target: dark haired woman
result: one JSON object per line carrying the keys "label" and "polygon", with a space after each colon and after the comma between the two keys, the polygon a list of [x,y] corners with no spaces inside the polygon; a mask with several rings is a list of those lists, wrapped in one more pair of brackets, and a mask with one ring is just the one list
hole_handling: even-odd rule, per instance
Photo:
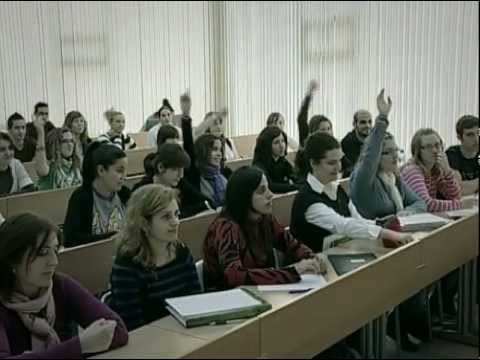
{"label": "dark haired woman", "polygon": [[[273,195],[268,186],[266,177],[261,170],[255,167],[242,167],[233,173],[229,181],[226,194],[226,203],[222,212],[210,226],[203,245],[204,273],[206,289],[226,289],[244,285],[275,284],[299,282],[301,274],[310,273],[318,274],[326,270],[324,260],[316,256],[311,250],[294,239],[289,232],[280,225],[272,214],[272,201]],[[278,251],[284,253],[287,266],[281,267],[277,260]]]}
{"label": "dark haired woman", "polygon": [[88,146],[92,141],[89,137],[88,132],[88,126],[84,116],[80,112],[76,111],[71,111],[66,115],[63,127],[70,129],[73,135],[75,143],[75,151],[81,162],[82,162],[85,153]]}
{"label": "dark haired woman", "polygon": [[127,167],[127,158],[125,152],[114,145],[95,142],[88,147],[83,164],[83,185],[75,191],[70,198],[64,225],[65,247],[71,247],[89,243],[108,238],[114,234],[120,229],[125,213],[125,206],[130,195],[130,190],[124,184]]}
{"label": "dark haired woman", "polygon": [[[146,123],[144,127],[148,133],[147,141],[149,146],[153,147],[157,146],[157,140],[158,132],[161,127],[165,125],[170,125],[175,127],[181,136],[180,128],[179,128],[177,123],[175,123],[174,110],[167,99],[164,99],[162,105],[158,111],[148,118]],[[180,98],[182,99],[184,95]]]}
{"label": "dark haired woman", "polygon": [[[128,340],[128,332],[120,317],[99,301],[78,283],[68,276],[55,272],[58,262],[58,253],[61,243],[60,230],[47,221],[31,214],[20,214],[11,217],[0,226],[0,358],[62,358],[81,359],[90,354],[101,352],[125,345]],[[75,329],[77,324],[84,329],[78,335],[70,329]]]}
{"label": "dark haired woman", "polygon": [[269,186],[273,193],[284,193],[296,190],[298,189],[297,180],[293,167],[286,158],[286,152],[287,146],[285,133],[279,127],[273,126],[268,126],[262,130],[257,139],[254,153],[253,164],[254,165],[264,170],[266,176],[269,183]]}

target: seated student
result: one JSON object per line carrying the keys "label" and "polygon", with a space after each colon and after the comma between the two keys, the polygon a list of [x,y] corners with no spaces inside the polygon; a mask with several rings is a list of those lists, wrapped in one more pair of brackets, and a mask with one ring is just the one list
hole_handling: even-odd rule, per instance
{"label": "seated student", "polygon": [[[316,256],[310,249],[300,243],[292,237],[289,231],[284,229],[272,215],[272,204],[273,194],[269,189],[266,177],[260,168],[252,167],[242,167],[233,173],[227,186],[226,203],[222,212],[210,226],[203,245],[204,275],[206,289],[227,289],[245,285],[261,285],[289,283],[299,282],[301,274],[310,273],[318,274],[326,271],[324,259]],[[284,252],[287,266],[279,268],[277,251]]]}
{"label": "seated student", "polygon": [[13,143],[14,151],[14,157],[22,162],[28,162],[32,161],[35,155],[36,143],[34,139],[26,136],[26,121],[23,116],[18,113],[14,113],[8,118],[7,123],[8,131]]}
{"label": "seated student", "polygon": [[239,158],[238,152],[232,139],[225,137],[225,118],[227,113],[226,109],[219,112],[209,112],[205,115],[205,119],[200,125],[196,127],[195,132],[197,138],[205,133],[206,134],[210,134],[215,136],[221,140],[222,146],[223,162],[228,161],[234,160]]}
{"label": "seated student", "polygon": [[361,215],[368,219],[382,218],[395,214],[402,216],[418,212],[426,211],[426,203],[404,183],[399,175],[399,164],[398,148],[392,135],[386,131],[389,124],[387,117],[390,110],[391,103],[385,103],[382,90],[377,100],[380,113],[376,120],[374,127],[365,141],[360,157],[354,170],[350,177],[349,187],[351,199]]}
{"label": "seated student", "polygon": [[[149,120],[151,125],[153,120],[155,116],[155,120],[156,124],[150,127],[148,131],[147,141],[149,146],[154,147],[157,145],[157,137],[159,129],[164,125],[170,125],[175,127],[180,135],[180,129],[174,121],[174,111],[168,100],[164,98],[162,106],[157,112],[147,119],[146,124],[148,128]],[[186,101],[184,98],[185,94],[181,98],[181,106]]]}
{"label": "seated student", "polygon": [[269,182],[269,186],[273,193],[284,193],[297,190],[299,185],[295,184],[297,180],[293,168],[286,158],[286,151],[287,145],[285,140],[286,136],[284,132],[275,126],[270,126],[263,129],[257,139],[254,154],[253,162],[252,164],[264,170],[266,176]]}
{"label": "seated student", "polygon": [[[120,347],[128,342],[128,332],[121,318],[93,296],[76,281],[69,276],[55,272],[58,264],[58,252],[61,245],[60,230],[46,220],[28,213],[13,216],[0,225],[0,358],[10,357],[31,359],[38,358],[59,358],[82,359],[88,355]],[[84,329],[77,334],[77,324]]]}
{"label": "seated student", "polygon": [[63,127],[69,129],[72,133],[74,138],[75,144],[75,151],[80,160],[82,161],[85,153],[88,146],[92,141],[88,135],[88,128],[87,123],[84,117],[80,112],[76,111],[71,111],[66,115]]}
{"label": "seated student", "polygon": [[370,112],[366,110],[358,110],[353,117],[353,123],[354,129],[350,132],[342,139],[341,144],[342,150],[344,154],[344,158],[342,159],[343,177],[349,177],[359,157],[365,140],[369,134],[372,127],[372,116]]}
{"label": "seated student", "polygon": [[36,171],[39,177],[37,184],[38,190],[50,190],[67,188],[81,185],[82,180],[80,160],[75,152],[75,144],[73,135],[69,129],[65,128],[57,128],[51,131],[48,136],[47,141],[45,141],[44,126],[41,122],[35,121],[38,136],[37,149],[35,160],[35,165]]}
{"label": "seated student", "polygon": [[180,218],[195,216],[196,214],[213,208],[213,204],[210,204],[208,198],[201,194],[199,190],[184,178],[184,169],[190,167],[190,159],[188,155],[180,145],[176,144],[166,143],[160,147],[159,151],[156,153],[152,163],[153,168],[153,172],[144,176],[141,181],[134,186],[133,192],[147,184],[158,184],[178,190],[179,194]]}
{"label": "seated student", "polygon": [[374,221],[364,219],[360,215],[344,190],[338,183],[337,179],[341,171],[341,161],[343,154],[337,140],[328,134],[315,133],[309,136],[305,148],[305,165],[308,169],[307,181],[300,189],[294,200],[291,213],[290,229],[295,237],[316,252],[323,251],[323,239],[332,234],[342,234],[353,238],[374,240],[382,239],[384,244],[390,246],[398,246],[412,239],[409,234],[402,234],[377,226]]}
{"label": "seated student", "polygon": [[[349,189],[352,201],[362,216],[368,219],[382,218],[392,215],[405,215],[426,211],[426,204],[407,186],[403,182],[399,175],[399,167],[398,148],[392,135],[386,131],[389,124],[387,117],[391,107],[391,99],[386,103],[383,89],[377,99],[379,115],[375,121],[375,125],[365,141],[360,157],[354,170],[350,177]],[[425,307],[426,301],[421,294],[417,294],[400,304],[400,340],[403,350],[414,351],[418,350],[418,346],[409,340],[408,333],[412,333],[425,339],[427,330],[426,312]],[[387,333],[394,338],[394,317],[390,315],[387,325]]]}
{"label": "seated student", "polygon": [[43,102],[38,102],[34,107],[34,112],[32,116],[32,122],[27,123],[26,128],[26,132],[27,130],[26,136],[36,141],[37,139],[37,134],[36,129],[33,122],[37,119],[41,120],[45,125],[45,136],[48,136],[48,133],[55,128],[55,125],[49,121],[49,105]]}
{"label": "seated student", "polygon": [[13,144],[10,136],[6,133],[0,131],[0,196],[17,193],[35,191],[35,188],[33,182],[21,162],[13,157],[14,153]]}
{"label": "seated student", "polygon": [[105,142],[114,144],[122,150],[127,150],[136,148],[136,144],[133,138],[128,135],[124,135],[123,132],[125,128],[125,117],[123,113],[116,110],[112,109],[106,111],[104,115],[110,126],[110,130],[105,134],[99,136],[96,141],[103,143]]}
{"label": "seated student", "polygon": [[267,118],[266,126],[268,127],[273,126],[277,127],[284,133],[286,138],[285,141],[293,150],[297,150],[299,147],[299,145],[297,141],[289,136],[284,132],[285,122],[285,118],[282,114],[277,112],[274,112],[269,114]]}
{"label": "seated student", "polygon": [[128,205],[124,228],[116,237],[119,245],[111,276],[111,286],[112,294],[111,303],[112,307],[122,317],[130,331],[160,318],[168,314],[164,300],[168,298],[193,294],[201,291],[195,265],[191,253],[187,246],[178,241],[179,215],[179,210],[175,195],[175,191],[170,188],[159,185],[147,185],[133,193]]}
{"label": "seated student", "polygon": [[120,230],[125,214],[125,208],[130,195],[130,190],[124,186],[128,161],[125,152],[113,145],[94,142],[88,147],[83,164],[83,185],[74,191],[69,201],[64,225],[65,247],[71,247],[90,243],[110,237]]}
{"label": "seated student", "polygon": [[451,146],[446,152],[451,168],[459,172],[462,180],[462,195],[471,195],[479,192],[479,122],[479,118],[471,115],[464,115],[457,121],[456,128],[457,137],[461,144],[459,145]]}
{"label": "seated student", "polygon": [[460,182],[455,173],[451,168],[443,149],[443,144],[442,140],[436,131],[432,129],[419,129],[412,138],[411,146],[412,158],[401,169],[401,175],[406,184],[421,198],[425,201],[429,212],[439,212],[471,207],[477,204],[476,199],[461,199],[461,187]]}

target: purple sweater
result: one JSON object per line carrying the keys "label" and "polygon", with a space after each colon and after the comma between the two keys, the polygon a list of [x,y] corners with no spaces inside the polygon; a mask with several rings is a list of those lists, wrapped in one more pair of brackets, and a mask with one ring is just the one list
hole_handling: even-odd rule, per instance
{"label": "purple sweater", "polygon": [[0,358],[9,357],[27,359],[40,359],[44,358],[59,359],[67,358],[74,359],[82,359],[81,347],[78,336],[71,336],[73,322],[84,328],[100,318],[117,321],[117,325],[110,349],[117,348],[126,344],[128,340],[128,332],[121,318],[87,291],[76,281],[64,274],[55,274],[53,281],[53,294],[55,302],[56,316],[54,328],[61,340],[60,344],[44,352],[24,353],[31,350],[31,335],[15,312],[7,309],[0,303]]}

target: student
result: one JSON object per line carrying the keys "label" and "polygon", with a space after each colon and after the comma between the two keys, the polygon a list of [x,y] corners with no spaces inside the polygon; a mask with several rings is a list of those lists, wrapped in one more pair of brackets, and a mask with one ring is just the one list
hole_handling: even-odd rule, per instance
{"label": "student", "polygon": [[[148,128],[152,123],[156,122],[157,123],[149,128],[147,138],[149,146],[154,147],[157,145],[157,138],[159,129],[164,125],[170,125],[175,127],[179,133],[179,135],[181,134],[180,129],[174,122],[174,111],[168,100],[164,98],[162,106],[159,110],[148,119],[146,123]],[[181,95],[181,102],[182,110],[186,105],[184,104],[190,100],[185,98],[186,94]],[[152,120],[155,119],[155,121]]]}
{"label": "student", "polygon": [[304,99],[297,119],[299,134],[300,146],[303,148],[308,135],[317,132],[326,133],[333,136],[333,127],[332,123],[326,116],[322,115],[314,115],[308,123],[308,113],[311,101],[315,92],[318,90],[319,85],[316,80],[312,80],[309,85],[306,95]]}
{"label": "student", "polygon": [[79,158],[75,152],[75,141],[72,132],[66,128],[56,128],[50,132],[45,142],[44,125],[40,122],[36,121],[35,123],[38,136],[38,145],[35,158],[35,168],[39,178],[37,182],[37,186],[38,190],[52,190],[78,186],[82,183],[81,167]]}
{"label": "student", "polygon": [[269,182],[269,186],[273,193],[284,193],[297,190],[299,185],[294,184],[297,180],[292,166],[285,157],[287,145],[285,141],[286,135],[279,127],[273,126],[267,126],[258,136],[254,152],[254,156],[252,164],[264,170],[266,176]]}
{"label": "student", "polygon": [[238,159],[239,155],[234,143],[233,140],[225,136],[225,118],[227,114],[227,110],[223,110],[219,112],[209,112],[205,115],[205,119],[200,125],[196,127],[195,132],[197,138],[205,133],[206,134],[210,134],[215,136],[221,140],[222,146],[223,162]]}
{"label": "student", "polygon": [[366,110],[358,110],[353,117],[353,123],[354,129],[350,132],[342,139],[341,144],[342,150],[345,155],[345,159],[342,160],[343,174],[344,177],[348,177],[351,173],[360,155],[363,144],[370,132],[372,127],[372,116],[370,112]]}
{"label": "student", "polygon": [[94,142],[89,146],[85,155],[83,166],[83,185],[74,191],[70,199],[64,224],[65,246],[71,247],[90,243],[110,237],[120,230],[125,214],[125,207],[130,195],[130,190],[124,186],[128,161],[125,152],[113,145]]}
{"label": "student", "polygon": [[70,111],[66,116],[63,126],[71,131],[74,137],[75,145],[75,151],[80,160],[82,161],[85,153],[88,146],[92,141],[88,135],[88,128],[87,123],[84,116],[80,112],[76,111]]}
{"label": "student", "polygon": [[380,239],[389,247],[398,246],[411,240],[410,235],[397,233],[377,226],[374,221],[364,219],[360,215],[344,190],[338,183],[337,179],[341,171],[341,161],[343,154],[337,140],[328,134],[315,133],[308,138],[305,148],[305,165],[308,169],[307,181],[300,189],[294,200],[291,213],[290,229],[295,237],[316,252],[323,251],[323,239],[332,234],[340,234],[359,239],[366,239],[374,241]]}
{"label": "student", "polygon": [[110,130],[105,134],[99,136],[96,141],[104,143],[104,142],[111,143],[119,147],[123,151],[136,148],[136,144],[133,138],[128,135],[124,135],[123,132],[125,128],[125,117],[123,113],[116,110],[112,109],[106,111],[104,115],[110,126]]}
{"label": "student", "polygon": [[14,151],[14,157],[19,160],[23,163],[32,161],[35,155],[36,144],[35,140],[31,138],[26,136],[26,127],[27,123],[23,116],[18,113],[14,113],[9,117],[7,121],[8,131],[13,143]]}
{"label": "student", "polygon": [[425,202],[404,183],[399,175],[399,150],[392,135],[386,131],[389,124],[387,117],[390,110],[391,102],[387,103],[384,99],[383,89],[377,100],[380,113],[369,136],[365,141],[361,155],[353,172],[350,177],[349,187],[351,199],[361,215],[368,219],[382,218],[394,214],[401,216],[427,211]]}
{"label": "student", "polygon": [[[278,127],[283,133],[284,131],[285,123],[285,119],[283,115],[282,114],[277,112],[274,112],[269,114],[267,118],[267,122],[266,123],[267,127],[273,126]],[[285,139],[285,143],[289,145],[293,150],[298,150],[299,146],[298,142],[284,133],[286,138]]]}
{"label": "student", "polygon": [[218,208],[224,205],[225,199],[226,186],[228,181],[222,172],[222,160],[223,156],[222,151],[222,143],[221,139],[211,134],[205,134],[196,139],[195,146],[196,166],[200,175],[200,190],[203,195],[209,198],[214,207],[214,208]]}
{"label": "student", "polygon": [[[301,274],[311,273],[318,274],[326,271],[324,259],[318,257],[308,248],[295,240],[288,231],[283,228],[272,215],[272,202],[273,194],[269,189],[267,179],[261,170],[255,167],[242,167],[233,173],[227,186],[226,203],[222,212],[209,227],[203,246],[204,272],[205,285],[207,289],[227,289],[245,285],[260,285],[290,283],[299,282]],[[281,267],[277,260],[278,251],[284,253],[287,266]]]}
{"label": "student", "polygon": [[[389,124],[387,116],[391,108],[391,101],[388,97],[388,104],[384,98],[384,89],[377,98],[377,105],[379,112],[375,125],[366,140],[354,171],[350,177],[349,188],[352,200],[361,215],[368,219],[384,218],[392,215],[403,216],[426,211],[426,203],[414,193],[400,178],[398,165],[399,161],[398,148],[392,135],[386,131]],[[403,349],[409,351],[418,351],[418,346],[409,340],[408,333],[412,333],[425,339],[428,327],[426,319],[426,300],[421,293],[411,297],[400,305],[400,341]],[[387,331],[390,336],[395,337],[394,324],[394,317],[390,315],[387,325]]]}
{"label": "student", "polygon": [[133,192],[147,184],[158,184],[178,190],[179,194],[180,217],[184,218],[193,216],[199,213],[213,208],[213,204],[210,204],[208,198],[201,194],[199,190],[184,178],[184,169],[190,167],[190,159],[188,155],[180,145],[176,144],[166,143],[160,147],[159,151],[156,153],[152,163],[153,169],[153,173],[147,175],[138,183],[133,187]]}
{"label": "student", "polygon": [[[69,276],[55,272],[58,265],[58,252],[61,245],[60,230],[46,220],[28,213],[13,216],[0,225],[0,358],[10,357],[31,359],[36,358],[61,358],[82,359],[88,355],[117,348],[126,344],[128,340],[128,332],[120,317],[99,301],[78,283]],[[83,328],[79,333],[75,330],[77,325]]]}
{"label": "student", "polygon": [[191,253],[187,246],[178,241],[179,215],[179,210],[175,195],[175,191],[170,188],[159,185],[146,185],[134,193],[130,199],[125,220],[125,227],[116,237],[119,245],[111,276],[111,287],[112,293],[111,304],[125,322],[130,331],[156,320],[167,315],[165,298],[190,295],[201,291],[195,265]]}
{"label": "student", "polygon": [[460,173],[462,181],[462,195],[471,195],[479,192],[479,122],[479,118],[471,115],[464,115],[457,121],[456,128],[457,137],[461,144],[459,145],[451,146],[446,152],[450,166],[454,170]]}
{"label": "student", "polygon": [[406,184],[421,198],[425,201],[429,212],[440,212],[465,208],[469,208],[479,203],[474,199],[461,199],[461,190],[460,179],[451,168],[443,149],[443,144],[442,140],[436,131],[432,129],[419,129],[412,138],[411,147],[412,158],[401,169],[401,175]]}
{"label": "student", "polygon": [[44,123],[45,127],[45,136],[48,136],[49,132],[55,128],[55,125],[49,121],[49,105],[43,102],[38,102],[34,107],[34,112],[32,116],[32,122],[27,123],[27,137],[37,140],[37,134],[35,126],[34,121],[38,119]]}
{"label": "student", "polygon": [[17,193],[35,191],[35,188],[33,182],[22,164],[19,160],[13,158],[14,152],[12,140],[8,134],[0,131],[0,196]]}

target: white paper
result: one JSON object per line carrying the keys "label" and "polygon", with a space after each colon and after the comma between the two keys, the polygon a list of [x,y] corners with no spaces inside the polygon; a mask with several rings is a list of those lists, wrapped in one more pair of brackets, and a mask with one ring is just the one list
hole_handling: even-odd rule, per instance
{"label": "white paper", "polygon": [[316,289],[324,287],[327,283],[325,279],[322,275],[305,274],[301,276],[301,281],[297,283],[290,284],[272,285],[263,285],[256,287],[260,291],[299,291],[311,289]]}
{"label": "white paper", "polygon": [[194,315],[200,315],[218,312],[240,309],[262,304],[261,302],[254,298],[244,291],[240,289],[235,289],[231,290],[189,296],[165,299],[167,304],[178,312],[181,316],[186,317]]}
{"label": "white paper", "polygon": [[421,213],[419,214],[415,214],[404,217],[399,217],[400,226],[403,228],[406,227],[419,227],[424,226],[428,227],[433,225],[437,225],[441,226],[448,223],[448,219],[443,218],[429,213]]}
{"label": "white paper", "polygon": [[473,214],[478,213],[478,208],[476,207],[469,209],[462,209],[449,211],[445,212],[446,215],[451,218],[465,217]]}

